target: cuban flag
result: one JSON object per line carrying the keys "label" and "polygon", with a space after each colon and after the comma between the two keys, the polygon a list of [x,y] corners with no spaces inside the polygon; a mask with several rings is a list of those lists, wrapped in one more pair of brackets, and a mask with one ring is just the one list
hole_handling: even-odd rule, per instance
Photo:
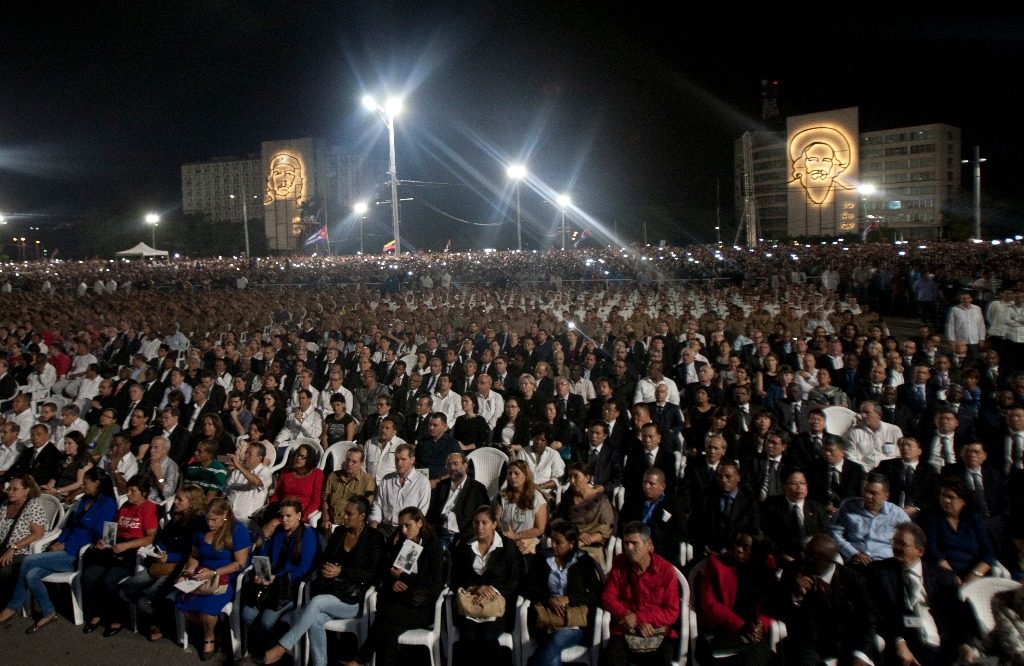
{"label": "cuban flag", "polygon": [[318,242],[326,242],[328,238],[326,225],[324,225],[304,241],[304,246],[309,246]]}

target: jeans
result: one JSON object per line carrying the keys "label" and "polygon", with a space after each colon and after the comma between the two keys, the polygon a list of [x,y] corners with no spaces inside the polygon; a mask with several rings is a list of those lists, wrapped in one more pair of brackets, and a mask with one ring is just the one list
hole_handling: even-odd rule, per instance
{"label": "jeans", "polygon": [[140,619],[149,620],[156,613],[155,604],[163,598],[167,597],[171,589],[171,576],[165,576],[156,578],[145,571],[136,574],[121,584],[118,592],[121,599],[128,603],[136,606],[140,614]]}
{"label": "jeans", "polygon": [[361,604],[351,604],[342,601],[332,594],[324,594],[316,596],[302,609],[290,630],[279,640],[279,644],[291,651],[305,633],[309,632],[311,659],[315,666],[325,666],[327,662],[327,640],[325,626],[329,621],[337,619],[348,619],[358,617],[361,611]]}
{"label": "jeans", "polygon": [[289,602],[278,610],[262,609],[250,606],[243,606],[241,610],[242,621],[248,626],[255,624],[256,632],[250,627],[247,633],[251,651],[255,654],[261,654],[275,643],[275,627],[285,614],[291,612],[295,603]]}
{"label": "jeans", "polygon": [[561,662],[560,656],[563,649],[574,646],[579,645],[584,637],[585,630],[580,628],[565,628],[536,638],[538,647],[528,662],[533,666],[558,666]]}
{"label": "jeans", "polygon": [[49,597],[43,579],[53,573],[75,571],[75,555],[62,551],[51,551],[27,556],[22,562],[13,594],[7,604],[8,609],[18,610],[23,606],[28,592],[32,594],[39,606],[40,611],[43,617],[48,617],[56,611]]}

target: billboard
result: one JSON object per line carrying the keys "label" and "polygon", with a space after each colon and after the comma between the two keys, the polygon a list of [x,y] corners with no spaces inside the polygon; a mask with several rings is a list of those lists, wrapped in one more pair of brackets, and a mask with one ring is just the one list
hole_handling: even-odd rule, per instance
{"label": "billboard", "polygon": [[841,109],[797,116],[787,117],[787,200],[788,208],[787,235],[791,237],[820,236],[840,236],[857,232],[858,207],[857,188],[859,174],[858,151],[859,141],[859,114],[857,106]]}
{"label": "billboard", "polygon": [[265,182],[263,203],[265,231],[269,250],[289,250],[297,247],[303,232],[301,217],[302,207],[312,194],[312,175],[314,150],[312,138],[287,141],[262,142],[262,159]]}

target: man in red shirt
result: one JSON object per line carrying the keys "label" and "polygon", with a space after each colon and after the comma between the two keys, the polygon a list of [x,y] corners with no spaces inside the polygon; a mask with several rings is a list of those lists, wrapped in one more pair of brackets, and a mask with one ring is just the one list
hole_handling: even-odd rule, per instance
{"label": "man in red shirt", "polygon": [[[605,663],[609,666],[624,666],[630,663],[668,665],[674,657],[680,613],[680,598],[678,582],[672,565],[655,553],[648,526],[636,520],[626,524],[623,529],[623,553],[615,558],[602,595],[602,607],[612,615],[611,636],[606,646]],[[659,634],[662,638],[660,645],[652,651],[639,652],[631,648],[630,643],[642,637],[656,643]]]}

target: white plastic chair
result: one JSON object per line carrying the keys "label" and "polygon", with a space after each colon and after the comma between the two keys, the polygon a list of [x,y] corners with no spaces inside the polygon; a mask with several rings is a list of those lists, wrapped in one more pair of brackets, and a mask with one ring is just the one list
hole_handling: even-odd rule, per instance
{"label": "white plastic chair", "polygon": [[[404,631],[398,638],[398,644],[405,646],[418,646],[425,647],[429,650],[431,666],[441,666],[441,652],[440,647],[443,627],[442,618],[442,612],[446,597],[450,593],[446,586],[439,595],[435,603],[433,625],[428,629],[417,628]],[[376,655],[372,663],[376,666]]]}
{"label": "white plastic chair", "polygon": [[[598,606],[595,613],[594,626],[589,628],[589,635],[590,643],[567,647],[562,650],[560,656],[561,663],[583,662],[593,666],[597,666],[599,662],[600,648],[602,641],[605,611]],[[536,650],[536,645],[529,631],[527,619],[527,613],[531,603],[526,601],[519,609],[519,625],[521,634],[519,664],[524,666]]]}
{"label": "white plastic chair", "polygon": [[[43,578],[43,582],[47,583],[68,585],[70,587],[73,619],[75,625],[80,626],[84,624],[83,597],[81,586],[81,575],[83,568],[84,553],[91,547],[88,543],[79,550],[76,570],[69,572],[52,573]],[[26,607],[31,609],[31,599],[26,597]]]}
{"label": "white plastic chair", "polygon": [[681,666],[687,663],[690,652],[691,642],[695,642],[697,637],[696,616],[690,617],[690,588],[686,578],[679,570],[673,567],[680,589],[680,607],[679,630],[678,658],[672,662],[674,666]]}
{"label": "white plastic chair", "polygon": [[1020,585],[1018,582],[1004,578],[986,577],[970,582],[960,588],[960,598],[971,606],[978,623],[982,638],[987,637],[995,627],[995,620],[991,606],[992,598],[997,594],[1004,591],[1017,589]]}
{"label": "white plastic chair", "polygon": [[857,413],[845,407],[832,405],[823,409],[826,420],[825,430],[829,433],[841,437],[857,422]]}
{"label": "white plastic chair", "polygon": [[290,444],[293,449],[304,444],[311,446],[315,451],[318,457],[318,461],[324,457],[324,450],[320,442],[308,437],[300,437],[291,441]]}
{"label": "white plastic chair", "polygon": [[625,493],[625,487],[620,485],[613,491],[612,501],[616,511],[621,511],[622,507],[624,503]]}
{"label": "white plastic chair", "polygon": [[[338,441],[329,446],[320,457],[318,467],[327,474],[336,471],[341,468],[343,464],[348,451],[357,445],[352,441]],[[327,461],[329,457],[331,460],[331,468],[327,470]]]}
{"label": "white plastic chair", "polygon": [[[376,607],[376,589],[371,586],[366,591],[363,602],[362,613],[355,618],[329,620],[324,627],[327,632],[342,633],[351,633],[355,634],[358,644],[365,642],[370,626],[374,620]],[[310,659],[310,644],[308,638],[303,637],[303,663],[308,664]],[[309,593],[307,588],[305,604],[309,602]]]}
{"label": "white plastic chair", "polygon": [[406,368],[406,372],[405,370],[407,376],[411,375],[416,364],[417,360],[417,354],[413,353],[401,357],[401,360],[405,362]]}
{"label": "white plastic chair", "polygon": [[611,535],[605,544],[604,549],[604,562],[603,569],[606,576],[610,572],[613,560],[615,555],[622,550],[621,540],[614,535]]}
{"label": "white plastic chair", "polygon": [[473,464],[473,478],[484,485],[487,489],[488,497],[494,498],[499,493],[501,471],[509,462],[507,455],[496,448],[487,447],[475,449],[467,455],[467,460]]}
{"label": "white plastic chair", "polygon": [[[446,651],[447,666],[453,666],[453,647],[460,638],[460,633],[454,622],[454,613],[458,613],[454,603],[454,593],[447,595],[445,599],[446,635]],[[521,644],[521,630],[519,618],[519,609],[526,602],[522,597],[518,597],[516,602],[517,608],[513,633],[505,632],[500,635],[498,641],[499,646],[507,648],[513,655],[513,663],[517,663],[514,656],[522,651],[516,648]]]}
{"label": "white plastic chair", "polygon": [[[233,599],[227,603],[221,611],[220,615],[227,618],[229,623],[232,652],[236,662],[242,658],[244,651],[244,643],[242,638],[241,621],[241,603],[240,598],[244,576],[247,571],[252,568],[251,565],[240,572],[236,578]],[[184,613],[175,609],[175,616],[178,639],[184,650],[188,650],[188,638],[187,625]]]}
{"label": "white plastic chair", "polygon": [[42,538],[30,545],[29,550],[30,554],[40,553],[59,536],[64,521],[65,513],[65,508],[59,499],[51,495],[41,494],[38,499],[42,505],[46,519],[46,531]]}

